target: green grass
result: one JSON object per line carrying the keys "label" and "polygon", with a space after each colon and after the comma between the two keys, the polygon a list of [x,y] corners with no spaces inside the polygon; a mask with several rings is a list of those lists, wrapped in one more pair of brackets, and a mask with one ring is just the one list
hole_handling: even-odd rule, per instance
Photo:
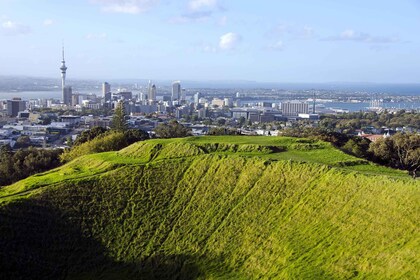
{"label": "green grass", "polygon": [[401,172],[364,162],[345,154],[322,142],[313,142],[303,139],[276,137],[193,137],[184,139],[152,140],[137,143],[120,151],[85,156],[52,171],[34,176],[0,190],[0,267],[5,278],[29,278],[36,274],[39,278],[100,279],[412,279],[420,279],[420,183]]}

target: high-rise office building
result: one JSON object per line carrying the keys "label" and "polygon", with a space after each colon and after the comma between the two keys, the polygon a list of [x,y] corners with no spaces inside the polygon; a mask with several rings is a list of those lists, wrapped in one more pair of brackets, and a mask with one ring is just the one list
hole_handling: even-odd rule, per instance
{"label": "high-rise office building", "polygon": [[63,103],[70,106],[71,104],[72,106],[72,87],[70,86],[65,86],[63,89]]}
{"label": "high-rise office building", "polygon": [[17,114],[22,111],[26,110],[26,102],[21,100],[21,98],[14,98],[11,100],[7,100],[7,115],[11,117],[15,117],[19,115]]}
{"label": "high-rise office building", "polygon": [[108,82],[104,82],[102,85],[102,94],[104,98],[108,92],[109,94],[111,91],[111,86]]}
{"label": "high-rise office building", "polygon": [[199,101],[201,97],[201,93],[199,92],[197,92],[194,96],[194,101],[195,105],[198,105],[199,103]]}
{"label": "high-rise office building", "polygon": [[309,113],[309,107],[307,103],[289,102],[282,102],[281,105],[282,114],[285,116],[296,116],[301,113],[305,113],[305,114]]}
{"label": "high-rise office building", "polygon": [[152,101],[156,101],[156,85],[154,84],[152,85],[151,86],[149,90],[149,100]]}
{"label": "high-rise office building", "polygon": [[66,72],[67,68],[65,64],[64,51],[64,47],[63,45],[62,52],[62,58],[60,70],[61,70],[62,88],[62,99],[63,103],[67,105],[71,105],[72,101],[72,99],[71,94],[72,96],[72,91],[71,87],[67,86],[66,86],[65,82],[66,78]]}
{"label": "high-rise office building", "polygon": [[181,90],[181,86],[180,81],[174,81],[172,84],[172,101],[179,100],[180,100]]}
{"label": "high-rise office building", "polygon": [[105,103],[106,102],[110,101],[112,96],[111,91],[111,86],[108,82],[104,82],[102,85],[102,95],[104,99]]}

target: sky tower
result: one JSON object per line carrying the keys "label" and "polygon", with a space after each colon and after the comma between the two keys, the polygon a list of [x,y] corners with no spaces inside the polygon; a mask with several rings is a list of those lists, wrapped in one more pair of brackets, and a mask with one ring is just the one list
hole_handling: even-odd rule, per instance
{"label": "sky tower", "polygon": [[62,100],[64,104],[70,106],[72,103],[72,88],[68,86],[65,85],[66,73],[67,68],[65,64],[64,51],[64,45],[62,48],[62,58],[60,70],[61,70],[62,86]]}
{"label": "sky tower", "polygon": [[61,70],[62,86],[63,92],[64,90],[65,84],[66,72],[67,68],[65,64],[64,51],[64,45],[62,48],[62,58],[60,70]]}

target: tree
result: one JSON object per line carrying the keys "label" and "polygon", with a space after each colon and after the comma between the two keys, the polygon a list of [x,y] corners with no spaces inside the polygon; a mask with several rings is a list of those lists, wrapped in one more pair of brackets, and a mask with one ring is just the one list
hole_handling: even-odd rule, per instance
{"label": "tree", "polygon": [[129,129],[123,133],[127,142],[127,145],[131,145],[133,143],[146,140],[150,138],[148,133],[147,132],[140,129]]}
{"label": "tree", "polygon": [[220,126],[222,126],[226,124],[226,119],[222,118],[218,118],[220,119],[217,119],[217,124]]}
{"label": "tree", "polygon": [[126,117],[124,102],[123,101],[119,101],[114,111],[114,113],[111,127],[113,130],[123,132],[127,130],[127,125],[125,117]]}
{"label": "tree", "polygon": [[17,147],[21,148],[25,148],[30,146],[31,145],[31,141],[29,137],[30,136],[23,135],[19,137],[16,142]]}
{"label": "tree", "polygon": [[0,185],[7,185],[31,175],[37,173],[59,166],[60,163],[58,158],[62,151],[61,149],[53,150],[36,149],[32,147],[24,150],[20,149],[13,153],[9,148],[5,147],[0,149]]}
{"label": "tree", "polygon": [[79,145],[88,141],[92,140],[102,134],[108,131],[107,129],[102,127],[97,126],[82,132],[76,139],[73,144],[75,146]]}
{"label": "tree", "polygon": [[407,134],[398,133],[390,137],[381,139],[380,139],[370,144],[369,151],[372,152],[376,159],[392,167],[407,170],[416,178],[418,172],[420,168],[420,135],[411,133]]}
{"label": "tree", "polygon": [[177,121],[173,120],[174,121],[170,121],[168,124],[162,123],[160,124],[156,127],[155,132],[159,138],[171,138],[186,137],[191,135],[191,130],[180,124]]}
{"label": "tree", "polygon": [[246,122],[246,118],[242,116],[241,116],[238,121],[240,127],[244,126],[245,122]]}
{"label": "tree", "polygon": [[212,127],[208,132],[208,135],[240,135],[240,132],[237,131],[237,129],[231,128],[216,127]]}

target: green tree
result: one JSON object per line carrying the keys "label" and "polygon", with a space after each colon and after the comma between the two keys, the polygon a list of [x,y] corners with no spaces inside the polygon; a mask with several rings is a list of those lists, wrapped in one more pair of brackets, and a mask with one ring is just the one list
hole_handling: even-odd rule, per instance
{"label": "green tree", "polygon": [[24,150],[20,149],[13,153],[11,150],[6,147],[0,149],[0,185],[6,185],[10,184],[34,174],[48,170],[59,166],[59,156],[62,151],[61,149],[53,150],[46,150],[30,147]]}
{"label": "green tree", "polygon": [[89,141],[92,140],[100,135],[101,135],[108,131],[107,129],[102,127],[97,126],[82,132],[76,139],[73,144],[75,145],[73,146],[77,146],[84,143]]}
{"label": "green tree", "polygon": [[238,121],[239,127],[245,126],[244,125],[246,122],[246,118],[242,116],[241,116]]}
{"label": "green tree", "polygon": [[127,124],[126,119],[126,115],[124,103],[123,101],[119,101],[114,111],[111,127],[113,130],[122,132],[126,131],[128,127]]}
{"label": "green tree", "polygon": [[31,142],[29,136],[23,135],[21,136],[16,140],[16,144],[18,148],[25,148],[30,146],[31,144]]}
{"label": "green tree", "polygon": [[147,132],[140,129],[129,129],[124,132],[124,136],[127,142],[127,145],[131,145],[133,143],[146,140],[150,138],[148,133]]}
{"label": "green tree", "polygon": [[392,167],[407,170],[415,177],[417,177],[420,166],[420,135],[411,133],[407,134],[398,133],[390,137],[381,139],[380,139],[375,142],[372,142],[370,145],[369,151],[372,152],[376,159]]}
{"label": "green tree", "polygon": [[173,120],[168,123],[169,124],[162,123],[158,125],[155,129],[155,132],[159,138],[173,138],[186,137],[191,135],[191,130],[174,120]]}
{"label": "green tree", "polygon": [[209,129],[208,135],[240,135],[240,132],[237,131],[237,129],[231,128],[215,127],[213,127]]}

